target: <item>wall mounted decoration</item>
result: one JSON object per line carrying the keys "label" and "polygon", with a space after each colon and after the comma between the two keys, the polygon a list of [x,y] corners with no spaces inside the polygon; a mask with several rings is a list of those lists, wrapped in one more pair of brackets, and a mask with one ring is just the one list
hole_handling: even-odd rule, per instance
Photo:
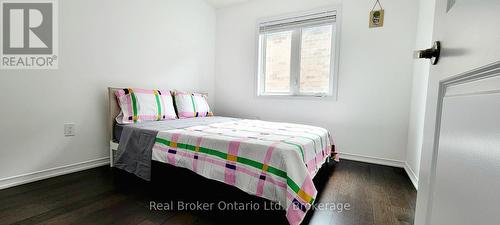
{"label": "wall mounted decoration", "polygon": [[[384,10],[379,0],[377,0],[374,5],[369,15],[369,27],[371,28],[382,27],[384,23]],[[379,10],[375,10],[375,9],[377,5],[381,8]]]}

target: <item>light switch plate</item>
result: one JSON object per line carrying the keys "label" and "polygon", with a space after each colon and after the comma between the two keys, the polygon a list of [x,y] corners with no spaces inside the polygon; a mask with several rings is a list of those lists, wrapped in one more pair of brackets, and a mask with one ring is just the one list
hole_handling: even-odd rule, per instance
{"label": "light switch plate", "polygon": [[76,134],[76,130],[75,123],[65,123],[64,126],[64,135],[67,136],[75,136]]}

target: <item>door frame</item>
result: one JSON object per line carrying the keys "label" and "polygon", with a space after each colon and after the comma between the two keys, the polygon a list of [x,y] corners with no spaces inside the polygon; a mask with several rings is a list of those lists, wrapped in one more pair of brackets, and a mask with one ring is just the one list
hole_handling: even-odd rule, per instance
{"label": "door frame", "polygon": [[430,177],[428,185],[428,190],[425,224],[430,225],[430,221],[432,214],[432,209],[434,194],[434,188],[436,173],[437,160],[439,145],[443,107],[444,98],[446,94],[447,89],[451,87],[472,82],[486,79],[498,76],[500,76],[500,61],[498,61],[493,63],[447,78],[440,81],[439,82],[438,96],[437,103],[434,138],[432,153],[432,158],[430,172]]}

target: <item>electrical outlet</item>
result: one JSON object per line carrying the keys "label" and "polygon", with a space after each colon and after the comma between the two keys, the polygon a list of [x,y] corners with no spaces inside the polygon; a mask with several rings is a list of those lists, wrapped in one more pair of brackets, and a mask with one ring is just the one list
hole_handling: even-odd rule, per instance
{"label": "electrical outlet", "polygon": [[75,136],[76,134],[75,123],[67,123],[65,124],[64,125],[64,135],[67,136]]}

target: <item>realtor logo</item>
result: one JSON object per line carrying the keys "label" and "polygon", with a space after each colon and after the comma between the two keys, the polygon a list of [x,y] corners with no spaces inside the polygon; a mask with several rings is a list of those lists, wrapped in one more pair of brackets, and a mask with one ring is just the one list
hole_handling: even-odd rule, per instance
{"label": "realtor logo", "polygon": [[1,69],[56,69],[58,65],[57,60],[57,11],[55,0],[46,1],[38,0],[32,1],[1,1],[2,13],[2,32]]}

